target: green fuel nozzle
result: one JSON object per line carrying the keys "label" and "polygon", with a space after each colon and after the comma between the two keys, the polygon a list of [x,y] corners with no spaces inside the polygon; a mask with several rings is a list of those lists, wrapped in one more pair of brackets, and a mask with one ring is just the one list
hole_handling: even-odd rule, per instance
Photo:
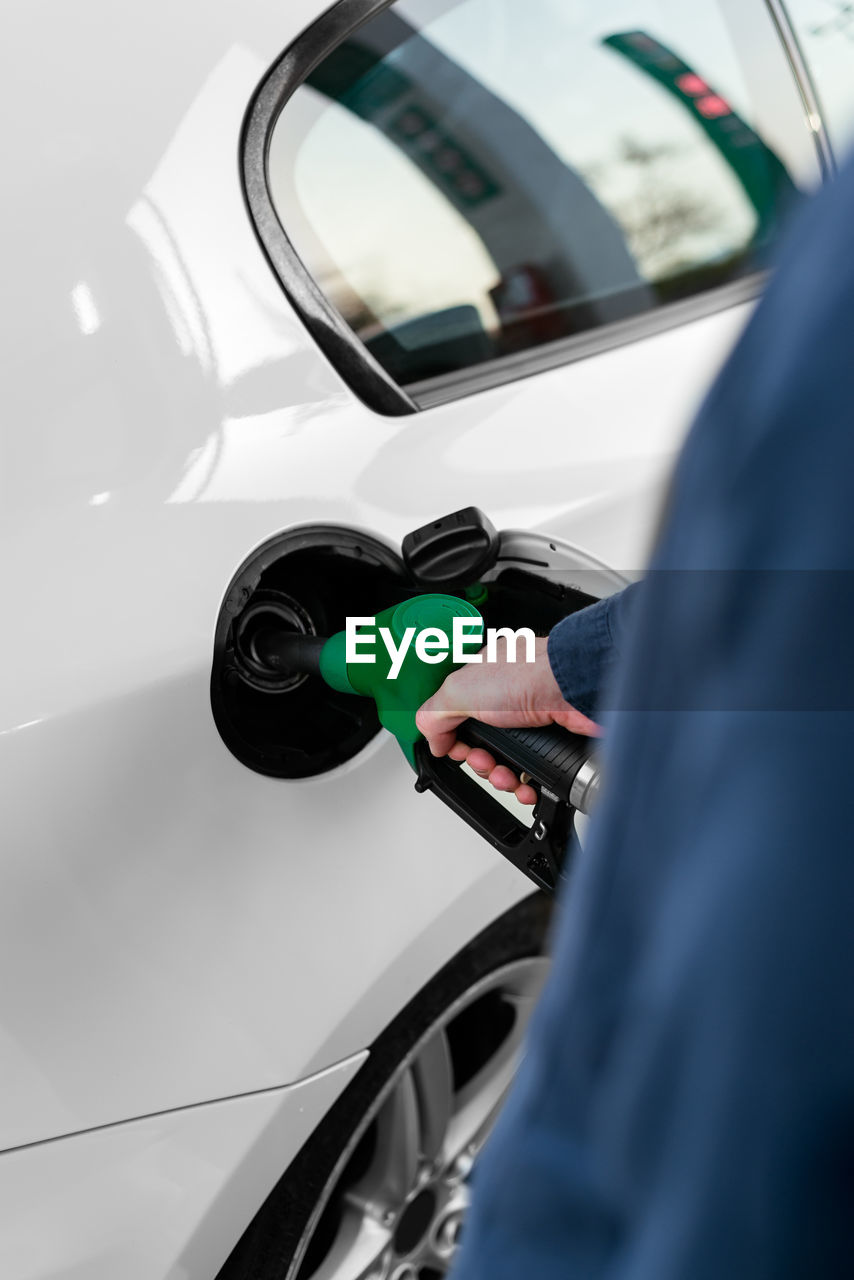
{"label": "green fuel nozzle", "polygon": [[394,736],[417,775],[416,789],[431,790],[539,886],[552,893],[557,885],[569,841],[573,811],[589,812],[598,792],[599,770],[591,756],[591,739],[569,733],[555,724],[527,729],[501,729],[469,719],[457,728],[458,737],[473,746],[480,746],[534,786],[538,797],[530,827],[452,761],[432,756],[415,722],[416,712],[453,671],[476,654],[484,640],[484,621],[476,605],[458,595],[434,594],[414,596],[372,617],[350,617],[345,628],[327,639],[290,633],[277,628],[261,629],[251,637],[251,660],[279,673],[307,672],[318,676],[333,690],[373,699],[382,725]]}
{"label": "green fuel nozzle", "polygon": [[447,676],[462,663],[454,660],[454,654],[475,654],[483,642],[483,619],[477,608],[462,598],[443,594],[426,594],[409,599],[369,619],[362,619],[357,631],[353,627],[332,636],[323,647],[319,660],[319,673],[333,689],[373,698],[381,723],[395,737],[413,768],[417,768],[414,748],[421,735],[414,720],[418,708],[437,691]]}
{"label": "green fuel nozzle", "polygon": [[412,767],[416,769],[415,746],[421,735],[415,724],[416,711],[441,685],[448,674],[462,664],[463,655],[474,655],[483,643],[483,617],[472,603],[454,595],[430,593],[408,599],[372,617],[348,619],[348,627],[326,639],[292,633],[272,628],[258,632],[251,639],[253,660],[279,672],[307,672],[319,675],[333,690],[372,698],[381,723],[397,740]]}

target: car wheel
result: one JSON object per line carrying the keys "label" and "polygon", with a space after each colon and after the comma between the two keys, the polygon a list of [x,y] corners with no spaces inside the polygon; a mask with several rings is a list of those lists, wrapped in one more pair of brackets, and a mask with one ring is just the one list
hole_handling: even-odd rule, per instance
{"label": "car wheel", "polygon": [[441,1280],[453,1261],[469,1201],[468,1173],[491,1129],[514,1075],[524,1032],[548,966],[542,950],[548,922],[548,902],[536,894],[502,916],[447,964],[374,1043],[369,1058],[285,1173],[219,1274],[218,1280]]}

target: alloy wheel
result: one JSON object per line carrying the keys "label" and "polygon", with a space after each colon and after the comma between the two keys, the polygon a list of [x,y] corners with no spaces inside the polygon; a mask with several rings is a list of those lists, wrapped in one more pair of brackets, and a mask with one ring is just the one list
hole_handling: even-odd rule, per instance
{"label": "alloy wheel", "polygon": [[451,1266],[459,1244],[470,1199],[469,1172],[491,1129],[514,1076],[524,1033],[548,966],[544,957],[532,956],[514,961],[475,983],[434,1023],[397,1068],[346,1148],[305,1232],[289,1275],[295,1280],[442,1280]]}

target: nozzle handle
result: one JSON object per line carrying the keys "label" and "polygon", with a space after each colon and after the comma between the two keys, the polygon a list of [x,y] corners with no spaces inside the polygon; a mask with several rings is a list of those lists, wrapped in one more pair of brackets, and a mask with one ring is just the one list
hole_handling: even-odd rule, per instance
{"label": "nozzle handle", "polygon": [[[525,729],[495,727],[470,718],[459,727],[458,736],[469,745],[484,747],[518,774],[527,773],[535,784],[548,787],[559,799],[584,813],[588,813],[595,799],[595,792],[590,775],[593,768],[582,768],[590,759],[595,740],[583,735],[574,734],[557,725]],[[584,787],[575,785],[583,775]],[[598,780],[598,768],[594,773]]]}
{"label": "nozzle handle", "polygon": [[471,746],[482,746],[518,774],[525,773],[538,794],[531,827],[449,758],[433,758],[424,740],[416,746],[417,790],[432,790],[520,870],[547,892],[554,892],[564,867],[574,811],[589,812],[598,791],[599,769],[591,754],[596,740],[570,733],[556,725],[533,729],[500,729],[469,719],[458,728],[458,736]]}

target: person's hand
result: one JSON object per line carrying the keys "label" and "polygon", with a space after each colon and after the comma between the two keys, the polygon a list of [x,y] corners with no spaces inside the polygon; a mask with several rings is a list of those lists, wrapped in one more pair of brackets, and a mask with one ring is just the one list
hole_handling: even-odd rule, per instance
{"label": "person's hand", "polygon": [[417,712],[416,725],[425,736],[433,756],[448,756],[457,761],[467,761],[472,770],[498,790],[513,793],[522,804],[535,804],[537,796],[533,788],[523,782],[506,766],[498,764],[493,756],[482,747],[471,747],[457,739],[456,728],[469,716],[499,728],[541,727],[554,722],[573,732],[593,736],[600,732],[598,725],[564,700],[549,663],[546,638],[536,640],[536,657],[534,663],[506,661],[506,644],[499,648],[499,662],[468,664],[449,675],[440,688]]}

